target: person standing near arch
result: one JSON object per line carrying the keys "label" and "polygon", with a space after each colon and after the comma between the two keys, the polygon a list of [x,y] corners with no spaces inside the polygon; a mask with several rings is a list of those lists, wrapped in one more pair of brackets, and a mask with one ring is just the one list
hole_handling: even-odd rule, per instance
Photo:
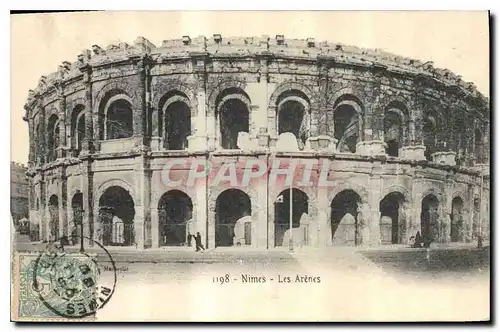
{"label": "person standing near arch", "polygon": [[196,252],[202,250],[203,253],[205,250],[204,245],[203,247],[201,235],[199,232],[197,232],[195,238],[196,248]]}

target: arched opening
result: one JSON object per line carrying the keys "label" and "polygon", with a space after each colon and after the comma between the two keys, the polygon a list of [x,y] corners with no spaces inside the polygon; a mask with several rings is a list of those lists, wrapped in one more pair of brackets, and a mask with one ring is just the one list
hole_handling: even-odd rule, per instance
{"label": "arched opening", "polygon": [[424,242],[429,244],[438,240],[439,231],[438,218],[438,211],[439,203],[437,198],[433,194],[429,194],[422,200],[421,211],[421,235]]}
{"label": "arched opening", "polygon": [[164,113],[165,115],[165,126],[164,147],[169,150],[185,150],[188,146],[188,138],[191,134],[191,112],[187,104],[178,100],[168,105]]}
{"label": "arched opening", "polygon": [[361,198],[355,191],[348,189],[337,194],[332,201],[331,206],[331,222],[332,244],[337,245],[347,245],[352,246],[361,244],[361,236],[358,223],[358,208],[361,204]]}
{"label": "arched opening", "polygon": [[49,219],[50,240],[54,241],[58,239],[59,231],[59,205],[58,196],[54,195],[52,195],[49,200],[49,215],[50,221]]}
{"label": "arched opening", "polygon": [[451,221],[450,240],[452,242],[459,242],[463,241],[464,233],[464,225],[463,208],[464,204],[462,199],[459,197],[455,197],[452,201]]}
{"label": "arched opening", "polygon": [[308,245],[308,227],[309,199],[306,193],[299,189],[294,188],[293,187],[290,200],[290,190],[288,189],[283,190],[279,195],[275,203],[274,235],[276,247],[289,245],[290,235],[290,201],[292,204],[292,229],[293,243]]}
{"label": "arched opening", "polygon": [[53,161],[57,159],[57,149],[60,143],[59,120],[57,116],[54,113],[49,119],[47,129],[47,145],[48,149],[47,153],[48,161]]}
{"label": "arched opening", "polygon": [[112,102],[108,107],[106,111],[106,140],[127,138],[132,137],[133,133],[133,117],[132,106],[127,100],[123,99],[119,99]]}
{"label": "arched opening", "polygon": [[404,228],[405,222],[402,218],[402,211],[404,200],[404,196],[398,192],[392,192],[385,196],[380,202],[379,209],[381,218],[380,221],[380,226],[381,244],[395,244],[402,243],[404,236]]}
{"label": "arched opening", "polygon": [[192,221],[193,206],[191,198],[183,192],[178,190],[171,190],[162,195],[158,204],[159,236],[159,246],[179,246],[188,245],[188,234],[194,235],[193,220]]}
{"label": "arched opening", "polygon": [[403,126],[402,115],[404,114],[401,110],[394,108],[389,108],[385,110],[384,123],[384,140],[386,144],[386,151],[387,155],[395,157],[399,156],[399,150],[403,143]]}
{"label": "arched opening", "polygon": [[[223,149],[238,149],[238,136],[240,132],[244,132],[249,133],[249,110],[246,104],[241,100],[233,97],[234,98],[223,98],[220,105],[218,114],[219,118],[220,134],[220,142]],[[231,97],[230,95],[226,97]]]}
{"label": "arched opening", "polygon": [[355,97],[345,96],[336,102],[333,108],[334,110],[334,137],[338,140],[337,147],[337,151],[341,152],[356,153],[356,145],[361,139],[361,118],[363,111],[361,104]]}
{"label": "arched opening", "polygon": [[304,149],[306,141],[309,136],[310,126],[309,102],[306,96],[301,91],[292,90],[282,94],[278,100],[278,105],[277,109],[278,115],[278,135],[285,133],[292,133],[296,137],[299,149]]}
{"label": "arched opening", "polygon": [[220,194],[216,200],[215,219],[215,247],[228,246],[251,245],[251,201],[248,195],[244,192],[238,189],[228,189]]}
{"label": "arched opening", "polygon": [[71,205],[73,214],[73,225],[71,225],[71,234],[80,237],[82,236],[81,231],[81,225],[83,221],[84,214],[83,205],[83,194],[81,193],[75,193],[71,201]]}
{"label": "arched opening", "polygon": [[437,121],[435,117],[430,115],[427,115],[424,120],[422,131],[423,136],[424,144],[426,148],[424,155],[428,161],[432,161],[432,154],[437,151],[436,147],[437,147]]}
{"label": "arched opening", "polygon": [[77,105],[74,109],[72,113],[71,122],[71,128],[72,146],[75,152],[75,156],[78,156],[82,148],[83,142],[85,135],[85,114],[83,105]]}
{"label": "arched opening", "polygon": [[116,246],[130,246],[135,243],[134,224],[135,211],[133,200],[128,191],[119,186],[111,186],[105,190],[99,200],[99,219],[101,224],[102,240],[103,245]]}

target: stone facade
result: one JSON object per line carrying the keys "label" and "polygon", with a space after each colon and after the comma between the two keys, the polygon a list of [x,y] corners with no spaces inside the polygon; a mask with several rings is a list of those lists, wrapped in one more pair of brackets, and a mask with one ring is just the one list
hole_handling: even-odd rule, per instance
{"label": "stone facade", "polygon": [[[166,162],[186,158],[215,165],[259,159],[314,160],[315,166],[329,162],[327,176],[332,186],[295,187],[292,201],[301,200],[306,218],[294,221],[294,241],[306,246],[403,244],[419,231],[438,242],[471,242],[482,232],[484,238],[489,237],[489,145],[490,115],[489,102],[474,86],[447,70],[434,68],[432,63],[409,59],[378,51],[313,40],[289,40],[282,36],[271,37],[228,38],[214,34],[211,38],[199,37],[165,41],[158,47],[140,36],[132,45],[123,43],[102,48],[96,45],[80,54],[75,63],[63,62],[56,73],[41,78],[36,89],[29,92],[25,118],[29,125],[30,149],[29,159],[30,219],[38,221],[41,239],[52,239],[75,232],[75,223],[82,222],[85,236],[95,238],[107,245],[131,245],[140,248],[154,248],[164,245],[183,245],[185,233],[200,232],[206,247],[236,245],[269,248],[285,244],[289,236],[284,220],[288,219],[276,201],[289,188],[284,184],[271,184],[266,177],[253,181],[247,187],[211,186],[208,181],[173,189],[166,187],[162,172]],[[234,216],[227,212],[236,196],[235,209],[242,215]],[[289,133],[293,134],[292,144],[279,143]],[[176,169],[180,177],[186,176],[188,169]],[[113,238],[118,228],[121,238]]]}
{"label": "stone facade", "polygon": [[15,162],[11,162],[11,188],[10,192],[11,202],[11,215],[16,226],[18,221],[23,218],[27,218],[29,209],[28,205],[28,201],[29,193],[28,195],[29,185],[28,180],[26,176],[27,167],[24,165]]}

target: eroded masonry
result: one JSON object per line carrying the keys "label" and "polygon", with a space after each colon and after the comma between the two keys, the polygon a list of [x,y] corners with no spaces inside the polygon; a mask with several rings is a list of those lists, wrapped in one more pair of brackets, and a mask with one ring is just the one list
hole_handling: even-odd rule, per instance
{"label": "eroded masonry", "polygon": [[[80,54],[76,62],[63,62],[56,73],[41,77],[38,87],[29,93],[25,118],[29,125],[30,150],[28,175],[30,180],[29,213],[31,225],[38,225],[41,239],[50,240],[77,233],[82,222],[84,235],[108,246],[133,246],[139,249],[185,245],[189,234],[200,233],[207,247],[231,246],[271,248],[288,244],[291,210],[294,242],[302,246],[367,245],[405,244],[418,232],[438,243],[478,241],[478,237],[489,240],[489,199],[490,113],[489,102],[476,88],[448,70],[434,68],[432,63],[409,59],[378,51],[313,40],[291,40],[279,35],[274,37],[227,38],[215,35],[164,41],[158,48],[142,36],[131,45],[124,43],[103,48],[96,45]],[[167,187],[161,173],[166,162],[176,158],[208,160],[213,166],[252,159],[313,160],[318,164],[328,158],[330,187],[295,185],[291,191],[285,183],[270,183],[265,176],[244,186],[212,185],[203,181],[194,186]],[[189,169],[175,169],[180,178]],[[290,210],[290,191],[294,205]]]}

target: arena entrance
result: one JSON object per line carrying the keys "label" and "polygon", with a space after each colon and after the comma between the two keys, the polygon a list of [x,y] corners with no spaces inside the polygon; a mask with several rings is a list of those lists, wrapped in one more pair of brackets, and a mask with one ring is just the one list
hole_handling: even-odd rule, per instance
{"label": "arena entrance", "polygon": [[171,190],[162,195],[158,204],[159,236],[159,246],[181,246],[188,245],[188,234],[195,235],[193,229],[190,229],[192,224],[192,218],[193,206],[191,198],[183,192],[178,190]]}
{"label": "arena entrance", "polygon": [[439,202],[435,195],[429,194],[422,200],[421,213],[421,235],[424,242],[433,242],[438,240],[438,210]]}
{"label": "arena entrance", "polygon": [[228,189],[219,195],[216,202],[215,219],[215,247],[230,246],[251,245],[251,201],[248,195],[239,189]]}
{"label": "arena entrance", "polygon": [[73,218],[73,225],[71,225],[71,233],[72,237],[76,236],[80,237],[82,236],[81,231],[81,225],[83,221],[83,194],[81,193],[76,193],[73,197],[71,203]]}
{"label": "arena entrance", "polygon": [[404,197],[401,193],[393,192],[385,196],[380,203],[379,208],[381,216],[380,221],[380,226],[381,244],[395,244],[402,243],[404,236],[403,232],[404,220],[401,220],[401,210],[403,206]]}
{"label": "arena entrance", "polygon": [[101,224],[102,240],[103,246],[130,246],[135,243],[134,224],[133,224],[135,213],[134,204],[133,200],[128,191],[119,186],[111,186],[103,193],[99,200],[99,220]]}
{"label": "arena entrance", "polygon": [[49,240],[51,241],[55,241],[58,239],[59,233],[59,205],[58,198],[56,195],[52,195],[49,200],[49,231],[50,229]]}
{"label": "arena entrance", "polygon": [[332,243],[334,245],[345,245],[352,246],[361,244],[361,237],[357,218],[358,212],[357,214],[358,207],[361,203],[361,199],[359,195],[352,190],[348,189],[343,191],[336,195],[331,204],[331,221]]}
{"label": "arena entrance", "polygon": [[290,189],[283,190],[278,196],[278,198],[275,203],[275,217],[274,224],[275,228],[274,232],[275,244],[276,247],[289,245],[290,231],[290,201],[292,202],[292,216],[293,238],[294,243],[299,242],[305,245],[308,245],[308,224],[304,223],[302,226],[301,220],[304,214],[308,215],[308,196],[301,190],[294,188],[292,190],[292,200],[290,200]]}

